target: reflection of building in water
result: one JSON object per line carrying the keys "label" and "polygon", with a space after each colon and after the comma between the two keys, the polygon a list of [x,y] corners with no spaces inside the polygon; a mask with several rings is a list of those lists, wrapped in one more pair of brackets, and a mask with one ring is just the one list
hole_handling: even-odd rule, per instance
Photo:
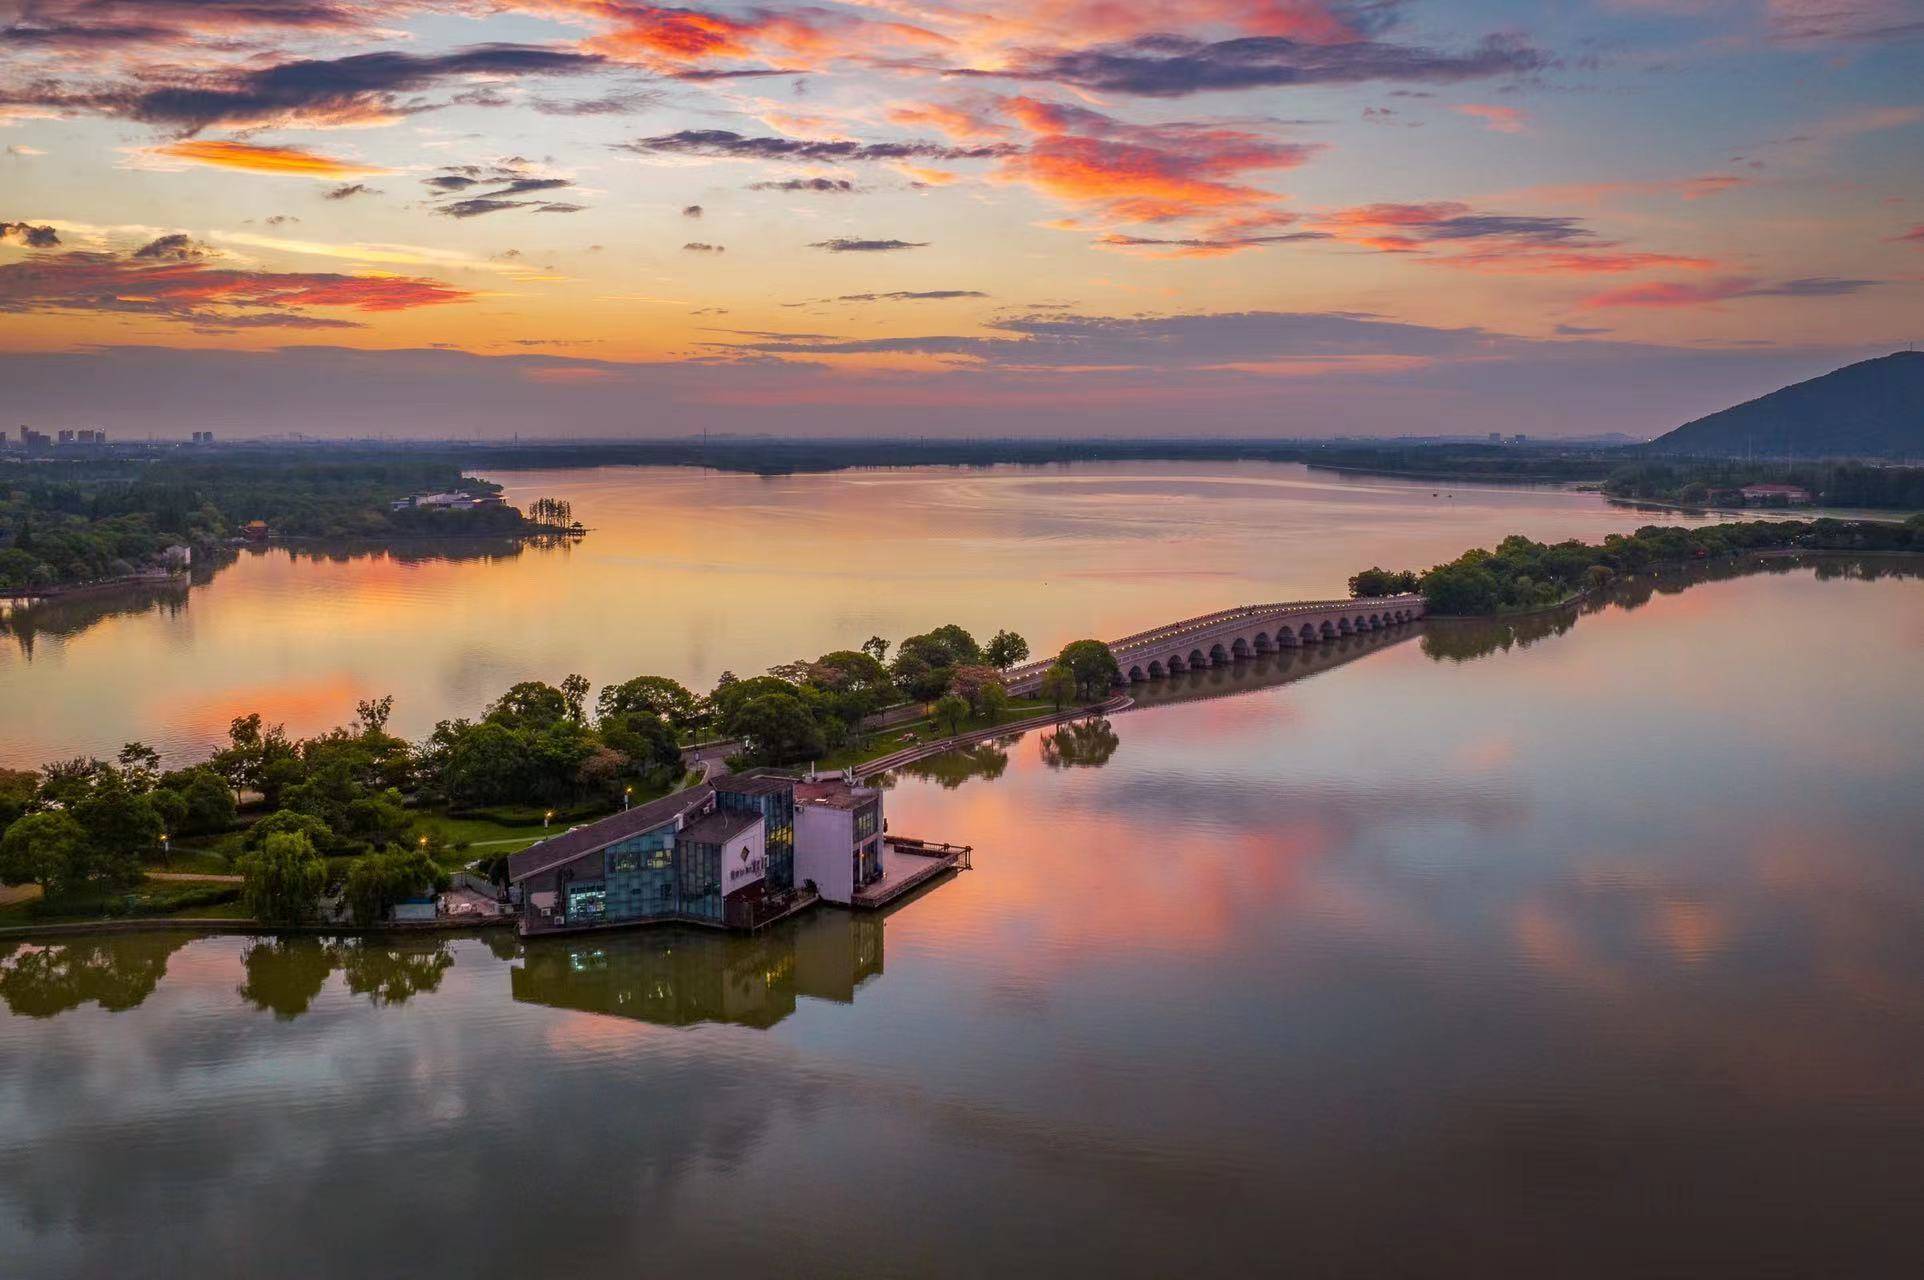
{"label": "reflection of building in water", "polygon": [[798,996],[842,1003],[852,1003],[857,988],[883,970],[883,915],[820,910],[750,935],[684,928],[529,941],[520,963],[511,970],[512,995],[518,1001],[673,1026],[720,1022],[767,1028],[794,1012]]}

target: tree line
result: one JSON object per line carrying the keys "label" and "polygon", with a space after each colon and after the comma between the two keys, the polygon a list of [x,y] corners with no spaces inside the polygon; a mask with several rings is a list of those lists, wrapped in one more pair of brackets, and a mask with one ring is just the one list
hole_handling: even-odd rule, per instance
{"label": "tree line", "polygon": [[458,491],[478,496],[499,494],[499,485],[465,476],[459,467],[445,460],[400,454],[343,460],[317,458],[310,454],[251,453],[200,458],[113,458],[0,464],[0,591],[29,591],[123,577],[160,565],[166,547],[184,544],[201,557],[235,537],[249,521],[263,520],[275,533],[301,537],[359,539],[430,536],[512,535],[567,525],[573,514],[566,504],[544,499],[550,520],[539,524],[508,505],[461,510],[390,507],[394,501],[418,491]]}
{"label": "tree line", "polygon": [[1924,551],[1924,515],[1901,523],[1828,519],[1733,522],[1692,528],[1650,525],[1629,534],[1611,534],[1598,545],[1571,540],[1549,545],[1513,534],[1492,549],[1477,548],[1423,573],[1368,568],[1349,579],[1352,597],[1373,598],[1414,589],[1422,593],[1433,615],[1483,616],[1548,607],[1586,591],[1606,586],[1622,575],[1670,564],[1682,564],[1766,550],[1865,552]]}
{"label": "tree line", "polygon": [[1717,494],[1753,484],[1770,483],[1795,485],[1807,489],[1820,504],[1836,507],[1908,510],[1924,509],[1924,467],[1870,466],[1855,462],[1761,463],[1726,459],[1681,461],[1644,461],[1615,468],[1603,482],[1603,492],[1618,498],[1670,501],[1684,504],[1713,503]]}

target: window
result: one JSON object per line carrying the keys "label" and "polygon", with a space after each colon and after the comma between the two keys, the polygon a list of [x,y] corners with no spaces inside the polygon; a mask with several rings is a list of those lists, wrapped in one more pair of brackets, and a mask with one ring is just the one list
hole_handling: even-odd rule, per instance
{"label": "window", "polygon": [[567,916],[569,920],[598,920],[606,914],[606,893],[600,885],[570,888],[568,896]]}

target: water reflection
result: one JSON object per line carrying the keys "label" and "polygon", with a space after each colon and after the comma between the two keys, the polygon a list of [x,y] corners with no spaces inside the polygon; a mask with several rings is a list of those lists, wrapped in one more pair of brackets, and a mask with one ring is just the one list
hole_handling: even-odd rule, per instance
{"label": "water reflection", "polygon": [[875,780],[874,784],[884,790],[894,786],[898,778],[911,778],[933,782],[946,790],[953,790],[972,780],[994,781],[1005,773],[1009,765],[1010,751],[1025,735],[1018,732],[947,751],[903,766]]}
{"label": "water reflection", "polygon": [[166,973],[169,959],[192,939],[192,934],[156,932],[86,938],[70,942],[36,943],[22,942],[0,943],[0,999],[13,1014],[44,1019],[91,1003],[114,1012],[135,1008],[153,994]]}
{"label": "water reflection", "polygon": [[1055,769],[1084,767],[1097,769],[1108,763],[1122,743],[1109,720],[1103,717],[1091,718],[1066,722],[1050,730],[1041,731],[1039,738],[1040,757],[1046,766]]}
{"label": "water reflection", "polygon": [[675,1027],[714,1022],[768,1029],[795,1013],[798,996],[849,1004],[862,984],[883,972],[884,917],[877,913],[821,909],[751,936],[685,928],[649,929],[574,939],[544,939],[527,943],[522,960],[511,972],[513,998],[518,1001]]}
{"label": "water reflection", "polygon": [[70,602],[7,624],[19,643],[0,650],[0,762],[20,767],[85,752],[106,757],[129,739],[151,743],[171,765],[203,757],[234,716],[255,712],[303,737],[345,722],[359,699],[398,694],[393,731],[414,740],[443,718],[474,714],[513,682],[581,672],[597,686],[652,672],[707,690],[725,668],[743,674],[880,635],[897,639],[952,620],[983,636],[1010,627],[1042,654],[1084,635],[1118,635],[1240,601],[1329,597],[1362,565],[1429,565],[1515,532],[1548,541],[1628,530],[1642,521],[1590,494],[1522,487],[1450,487],[1370,477],[1316,475],[1296,464],[1082,464],[1049,468],[915,469],[780,477],[705,474],[693,468],[617,468],[497,475],[512,502],[563,496],[595,531],[576,546],[457,541],[381,552],[315,545],[246,550],[178,607]]}
{"label": "water reflection", "polygon": [[1110,719],[1127,744],[1099,768],[1049,768],[1039,740],[1007,745],[993,785],[896,775],[891,829],[969,841],[976,865],[888,918],[885,978],[879,920],[824,912],[759,938],[643,931],[523,946],[501,930],[447,942],[451,966],[401,946],[356,996],[334,942],[125,936],[101,951],[12,946],[0,971],[20,1008],[0,1008],[0,1270],[49,1277],[252,1274],[260,1257],[312,1257],[327,1274],[915,1274],[1506,1276],[1915,1276],[1924,1125],[1923,789],[1924,593],[1877,570],[1812,565],[1664,591],[1477,661],[1436,662],[1407,637],[1368,649],[1373,659],[1228,698],[1237,676]]}
{"label": "water reflection", "polygon": [[1493,619],[1427,619],[1423,624],[1422,651],[1435,660],[1460,662],[1514,649],[1525,649],[1541,641],[1568,633],[1582,617],[1608,611],[1635,611],[1662,597],[1679,595],[1695,587],[1760,575],[1781,577],[1809,574],[1818,582],[1924,578],[1924,561],[1914,556],[1828,553],[1772,554],[1672,567],[1620,580],[1576,603],[1513,618]]}

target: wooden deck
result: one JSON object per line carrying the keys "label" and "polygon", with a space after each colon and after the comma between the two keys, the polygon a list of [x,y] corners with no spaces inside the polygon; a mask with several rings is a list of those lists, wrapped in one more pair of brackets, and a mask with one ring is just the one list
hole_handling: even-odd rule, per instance
{"label": "wooden deck", "polygon": [[925,841],[908,837],[892,837],[885,840],[882,878],[856,891],[851,900],[851,907],[866,910],[879,909],[939,877],[960,869],[968,869],[972,847]]}

